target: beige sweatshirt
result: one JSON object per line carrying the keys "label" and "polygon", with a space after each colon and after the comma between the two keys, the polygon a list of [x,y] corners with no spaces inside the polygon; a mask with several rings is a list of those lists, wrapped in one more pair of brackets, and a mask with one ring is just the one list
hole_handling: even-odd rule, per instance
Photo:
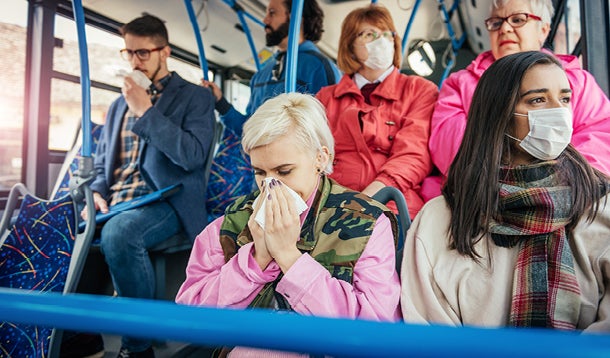
{"label": "beige sweatshirt", "polygon": [[[404,321],[411,323],[437,323],[451,325],[461,325],[495,327],[506,326],[510,311],[513,275],[518,248],[504,248],[496,246],[489,236],[484,238],[476,245],[476,250],[482,257],[479,263],[448,248],[449,242],[448,232],[450,212],[443,197],[439,197],[427,203],[415,219],[409,230],[405,243],[401,277],[402,284],[401,304]],[[569,241],[575,258],[575,269],[581,292],[581,305],[578,329],[610,332],[610,200],[606,206],[603,198],[597,217],[591,224],[582,219]]]}

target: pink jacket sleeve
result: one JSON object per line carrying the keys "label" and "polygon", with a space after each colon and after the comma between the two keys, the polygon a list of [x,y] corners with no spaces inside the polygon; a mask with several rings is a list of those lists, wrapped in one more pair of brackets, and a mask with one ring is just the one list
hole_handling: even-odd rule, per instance
{"label": "pink jacket sleeve", "polygon": [[568,68],[566,72],[573,91],[572,99],[573,117],[573,125],[574,129],[571,142],[574,146],[588,161],[591,165],[606,174],[610,175],[610,101],[598,85],[592,75],[586,71],[581,69],[572,69]]}
{"label": "pink jacket sleeve", "polygon": [[[328,271],[307,254],[302,255],[278,283],[277,291],[285,297],[297,313],[320,316],[395,321],[401,319],[398,305],[400,294],[400,282],[395,267],[395,259],[394,246],[389,219],[383,215],[378,220],[364,252],[354,267],[353,284],[331,277]],[[243,308],[251,302],[266,282],[274,281],[280,271],[276,263],[272,262],[264,272],[260,270],[251,253],[252,244],[244,245],[230,261],[225,264],[218,238],[222,217],[211,224],[197,237],[187,268],[187,277],[176,297],[176,302],[185,304]]]}
{"label": "pink jacket sleeve", "polygon": [[191,305],[203,305],[217,307],[246,308],[266,283],[275,280],[281,271],[275,262],[271,262],[264,272],[260,268],[252,256],[253,243],[247,244],[240,248],[235,256],[225,263],[224,255],[219,241],[220,229],[224,217],[220,217],[207,226],[196,238],[194,244],[186,270],[186,279],[177,293],[176,302]]}
{"label": "pink jacket sleeve", "polygon": [[436,167],[446,176],[449,168],[458,150],[464,135],[467,119],[467,114],[477,81],[467,71],[463,70],[450,75],[442,85],[437,102],[435,106],[431,121],[431,130],[429,142],[429,148],[432,160]]}

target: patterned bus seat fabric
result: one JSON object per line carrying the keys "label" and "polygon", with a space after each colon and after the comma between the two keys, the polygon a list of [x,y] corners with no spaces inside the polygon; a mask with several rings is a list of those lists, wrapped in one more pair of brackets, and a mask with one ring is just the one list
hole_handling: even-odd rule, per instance
{"label": "patterned bus seat fabric", "polygon": [[224,214],[224,209],[238,197],[249,193],[253,190],[254,184],[254,175],[250,164],[249,157],[242,151],[240,139],[230,129],[225,128],[223,135],[211,167],[207,190],[207,201],[208,223],[212,221]]}
{"label": "patterned bus seat fabric", "polygon": [[[55,201],[42,201],[25,194],[16,222],[10,228],[10,233],[0,248],[0,286],[35,291],[63,293],[76,237],[76,219],[74,206],[71,196],[65,196]],[[47,357],[53,328],[30,325],[0,322],[0,357]]]}

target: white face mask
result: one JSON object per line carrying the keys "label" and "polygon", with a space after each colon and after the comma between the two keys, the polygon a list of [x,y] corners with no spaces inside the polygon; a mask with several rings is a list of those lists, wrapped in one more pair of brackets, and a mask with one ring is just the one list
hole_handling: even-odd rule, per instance
{"label": "white face mask", "polygon": [[522,141],[507,134],[507,136],[519,142],[521,147],[527,152],[536,158],[543,160],[551,160],[556,158],[560,155],[570,142],[573,130],[572,123],[572,112],[567,108],[563,107],[528,111],[527,115],[518,113],[514,113],[515,115],[528,117],[530,131]]}
{"label": "white face mask", "polygon": [[394,43],[385,37],[382,36],[377,39],[365,45],[368,52],[368,58],[364,61],[364,65],[373,70],[383,70],[387,69],[392,65],[394,56]]}

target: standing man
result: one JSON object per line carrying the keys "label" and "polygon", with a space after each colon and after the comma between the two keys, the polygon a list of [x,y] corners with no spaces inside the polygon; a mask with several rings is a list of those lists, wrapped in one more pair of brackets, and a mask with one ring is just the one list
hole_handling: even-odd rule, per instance
{"label": "standing man", "polygon": [[[133,70],[142,72],[152,83],[149,88],[142,88],[130,75],[125,78],[121,97],[111,104],[97,149],[95,160],[96,176],[91,186],[97,211],[108,212],[108,206],[128,201],[174,184],[182,184],[182,189],[167,199],[117,214],[104,225],[101,232],[101,248],[110,271],[115,289],[119,296],[153,299],[155,290],[154,272],[147,250],[178,233],[186,234],[191,240],[207,225],[205,202],[205,167],[212,145],[215,122],[213,110],[214,99],[210,91],[186,81],[166,67],[171,52],[166,27],[159,18],[146,14],[124,25],[121,30],[125,45],[121,52],[122,57],[129,62]],[[149,340],[123,337],[119,357],[155,357]]]}
{"label": "standing man", "polygon": [[[292,0],[270,0],[264,20],[267,46],[277,46],[278,50],[272,59],[268,60],[258,72],[252,77],[250,85],[251,91],[251,97],[245,115],[240,113],[224,98],[220,89],[215,83],[202,80],[203,86],[212,88],[216,101],[216,110],[221,114],[224,124],[241,137],[242,127],[249,116],[265,101],[285,91],[285,78],[286,52],[288,45],[288,38]],[[320,40],[323,31],[323,20],[324,14],[316,0],[305,0],[303,5],[302,22],[299,37],[296,91],[303,93],[308,93],[314,95],[323,87],[337,83],[341,75],[335,64],[321,53],[314,43]]]}
{"label": "standing man", "polygon": [[[226,206],[238,197],[249,193],[254,187],[254,178],[247,155],[242,152],[239,143],[244,122],[267,100],[285,92],[285,84],[288,38],[292,0],[270,0],[264,20],[267,46],[277,46],[278,50],[272,59],[265,62],[262,67],[252,78],[250,83],[251,95],[245,114],[238,112],[223,96],[221,89],[213,82],[202,80],[202,86],[211,88],[216,99],[215,109],[220,113],[225,128],[217,156],[212,164],[207,206],[209,220],[212,221],[223,214]],[[342,75],[335,64],[321,53],[314,43],[320,40],[323,30],[323,11],[315,0],[305,0],[303,6],[302,20],[299,36],[298,57],[296,79],[296,91],[315,95],[323,86],[336,84]]]}

